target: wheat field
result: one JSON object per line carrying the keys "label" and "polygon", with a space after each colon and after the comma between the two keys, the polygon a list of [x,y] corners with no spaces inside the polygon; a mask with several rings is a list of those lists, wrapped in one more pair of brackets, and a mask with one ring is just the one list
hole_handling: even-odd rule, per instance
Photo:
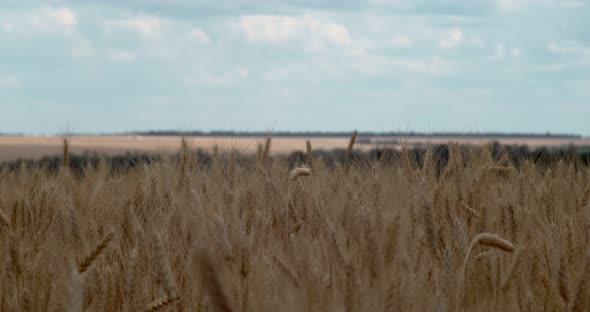
{"label": "wheat field", "polygon": [[310,142],[306,159],[296,168],[283,159],[269,155],[271,140],[259,150],[256,162],[243,162],[233,153],[214,153],[212,163],[205,165],[184,146],[178,159],[168,158],[121,172],[110,170],[106,161],[79,174],[68,169],[68,144],[64,146],[64,165],[57,173],[29,166],[0,172],[0,273],[0,311],[588,311],[590,307],[590,204],[590,169],[572,160],[541,166],[530,160],[516,167],[508,158],[494,159],[489,146],[465,149],[453,145],[446,165],[440,168],[429,149],[419,164],[406,153],[399,159],[353,160],[354,136],[342,162],[317,158]]}

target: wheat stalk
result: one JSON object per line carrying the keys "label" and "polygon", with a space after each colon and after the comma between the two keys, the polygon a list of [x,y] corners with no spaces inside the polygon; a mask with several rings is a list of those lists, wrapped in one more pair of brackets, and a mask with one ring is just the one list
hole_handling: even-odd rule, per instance
{"label": "wheat stalk", "polygon": [[12,236],[10,241],[9,254],[13,270],[18,280],[23,273],[24,272],[24,268],[23,261],[21,257],[21,251],[20,246],[16,237]]}
{"label": "wheat stalk", "polygon": [[83,273],[87,271],[92,265],[95,261],[104,251],[108,246],[112,240],[114,236],[114,230],[112,230],[106,234],[104,238],[100,241],[90,253],[80,262],[78,272]]}
{"label": "wheat stalk", "polygon": [[219,163],[221,157],[220,154],[220,149],[217,143],[213,147],[212,151],[212,155],[213,159],[216,163]]}
{"label": "wheat stalk", "polygon": [[125,284],[125,294],[130,301],[135,291],[135,284],[137,276],[138,270],[138,251],[136,246],[131,252],[129,256],[128,264],[127,273]]}
{"label": "wheat stalk", "polygon": [[313,168],[313,153],[312,146],[310,140],[307,140],[306,143],[306,164],[309,168]]}
{"label": "wheat stalk", "polygon": [[569,281],[567,269],[567,262],[566,260],[563,256],[560,261],[560,265],[558,275],[558,279],[559,293],[561,297],[566,305],[569,303],[570,295],[570,293],[568,281]]}
{"label": "wheat stalk", "polygon": [[72,269],[70,273],[69,281],[67,289],[68,299],[67,306],[67,310],[73,312],[79,312],[84,311],[84,292],[85,280],[84,275],[79,273],[79,270]]}
{"label": "wheat stalk", "polygon": [[510,280],[511,280],[516,271],[516,268],[520,259],[520,256],[522,252],[522,248],[518,248],[514,254],[513,259],[504,278],[501,283],[501,288],[502,290],[506,290],[508,288]]}
{"label": "wheat stalk", "polygon": [[586,260],[583,272],[580,274],[578,285],[575,292],[576,295],[573,302],[573,312],[578,312],[587,311],[588,298],[588,294],[590,287],[590,253],[586,255]]}
{"label": "wheat stalk", "polygon": [[586,188],[581,200],[580,207],[582,208],[586,208],[590,202],[590,183]]}
{"label": "wheat stalk", "polygon": [[463,207],[470,213],[474,216],[479,219],[481,216],[477,211],[469,206],[464,202],[461,202],[462,207]]}
{"label": "wheat stalk", "polygon": [[184,152],[188,152],[190,149],[188,142],[185,136],[183,135],[181,138],[181,151]]}
{"label": "wheat stalk", "polygon": [[165,251],[160,235],[158,235],[152,228],[152,234],[155,252],[156,267],[160,280],[162,283],[162,287],[167,295],[171,297],[176,297],[176,286],[168,258]]}
{"label": "wheat stalk", "polygon": [[266,163],[268,159],[270,153],[271,143],[271,136],[269,135],[266,139],[262,156],[261,161],[262,159],[262,163]]}
{"label": "wheat stalk", "polygon": [[69,143],[67,139],[65,137],[63,140],[63,166],[64,168],[68,168],[69,166]]}
{"label": "wheat stalk", "polygon": [[10,226],[11,222],[10,220],[3,211],[0,206],[0,237],[2,237],[6,234],[5,233],[10,231]]}
{"label": "wheat stalk", "polygon": [[223,290],[211,258],[207,251],[203,249],[199,249],[197,255],[198,264],[200,269],[201,276],[206,289],[209,295],[209,299],[212,306],[212,310],[218,312],[231,312],[232,310],[231,306]]}
{"label": "wheat stalk", "polygon": [[296,275],[281,259],[281,258],[276,255],[271,255],[271,259],[273,262],[285,276],[289,277],[288,278],[291,282],[296,288],[300,288],[301,285],[299,280]]}
{"label": "wheat stalk", "polygon": [[260,143],[259,145],[258,143],[256,157],[257,164],[259,167],[262,163],[263,151],[263,147]]}
{"label": "wheat stalk", "polygon": [[181,136],[181,141],[180,160],[181,164],[180,171],[181,169],[181,174],[184,174],[187,169],[188,164],[190,159],[190,147],[187,140],[186,140],[185,136]]}

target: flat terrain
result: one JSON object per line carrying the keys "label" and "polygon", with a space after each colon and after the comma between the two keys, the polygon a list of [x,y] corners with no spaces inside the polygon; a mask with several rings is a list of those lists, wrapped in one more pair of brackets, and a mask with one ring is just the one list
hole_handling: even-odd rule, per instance
{"label": "flat terrain", "polygon": [[[399,148],[404,144],[411,146],[430,144],[442,144],[452,142],[477,145],[495,141],[509,145],[527,145],[533,149],[543,146],[552,147],[565,147],[569,145],[580,146],[590,146],[590,139],[567,138],[493,137],[437,137],[423,136],[401,137],[364,137],[360,136],[355,147],[365,151],[377,147],[386,147]],[[94,152],[111,155],[129,152],[165,153],[175,153],[180,146],[180,137],[176,136],[74,136],[69,139],[72,153]],[[52,136],[0,136],[0,161],[14,160],[20,158],[36,159],[45,156],[58,155],[62,153],[63,138]],[[258,144],[264,144],[265,137],[230,137],[196,136],[187,138],[192,148],[201,148],[210,151],[216,143],[222,151],[234,148],[241,152],[248,153],[256,151]],[[271,153],[288,153],[299,150],[304,150],[307,137],[273,137]],[[311,141],[314,149],[330,150],[347,146],[349,138],[343,137],[311,137]]]}

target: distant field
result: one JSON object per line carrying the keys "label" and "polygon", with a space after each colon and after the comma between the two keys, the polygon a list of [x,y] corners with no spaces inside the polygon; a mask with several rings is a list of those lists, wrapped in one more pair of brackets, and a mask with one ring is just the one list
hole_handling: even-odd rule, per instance
{"label": "distant field", "polygon": [[[453,142],[478,145],[494,141],[508,145],[526,145],[533,149],[545,146],[552,148],[574,146],[590,146],[590,138],[561,138],[541,137],[537,138],[523,137],[439,137],[422,136],[402,137],[391,137],[359,137],[356,147],[362,150],[368,150],[379,147],[399,148],[405,144],[412,146],[417,146],[427,144],[442,144]],[[72,153],[95,152],[102,154],[112,155],[128,152],[165,153],[175,153],[180,146],[180,137],[176,136],[77,136],[69,138]],[[20,158],[36,159],[45,156],[61,155],[62,151],[62,137],[6,136],[0,136],[0,161],[14,160]],[[258,145],[264,143],[265,137],[232,137],[196,136],[187,138],[193,148],[211,150],[216,143],[222,151],[234,148],[243,153],[255,152]],[[308,137],[274,137],[271,152],[281,154],[305,149],[305,142]],[[345,148],[349,139],[345,137],[311,137],[311,141],[314,149],[332,150],[338,148]]]}

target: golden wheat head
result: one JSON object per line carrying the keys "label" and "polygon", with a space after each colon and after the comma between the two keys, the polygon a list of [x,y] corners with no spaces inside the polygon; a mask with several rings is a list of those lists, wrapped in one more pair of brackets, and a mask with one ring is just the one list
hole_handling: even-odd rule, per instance
{"label": "golden wheat head", "polygon": [[301,177],[308,176],[312,175],[312,171],[310,168],[304,167],[297,167],[290,172],[289,179],[292,181],[294,181]]}

